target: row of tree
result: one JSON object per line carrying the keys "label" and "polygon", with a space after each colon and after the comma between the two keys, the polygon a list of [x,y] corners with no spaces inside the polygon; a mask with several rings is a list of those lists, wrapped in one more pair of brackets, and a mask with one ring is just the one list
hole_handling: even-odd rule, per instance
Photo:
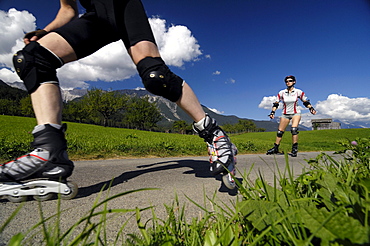
{"label": "row of tree", "polygon": [[83,97],[77,100],[72,101],[65,104],[63,112],[63,119],[68,121],[98,124],[105,126],[132,128],[146,130],[157,130],[157,122],[161,120],[162,116],[156,104],[149,102],[149,97],[135,97],[113,91],[104,91],[100,89],[92,89]]}
{"label": "row of tree", "polygon": [[[88,91],[86,95],[80,98],[68,102],[64,102],[63,117],[65,121],[93,124],[115,127],[120,127],[145,130],[152,130],[177,132],[183,134],[187,134],[192,133],[192,125],[183,120],[175,121],[171,129],[163,129],[156,124],[163,119],[163,117],[156,103],[149,101],[149,97],[141,97],[131,96],[114,91],[106,91],[99,89],[93,89]],[[24,91],[6,86],[1,86],[0,95],[0,114],[20,116],[34,117],[30,96]],[[263,129],[258,129],[252,120],[240,120],[235,124],[226,124],[222,126],[224,130],[230,133],[265,131]]]}
{"label": "row of tree", "polygon": [[[163,118],[156,104],[149,102],[148,97],[134,97],[114,91],[104,91],[100,89],[91,89],[84,97],[68,102],[64,102],[63,120],[82,123],[96,124],[106,126],[132,128],[146,130],[158,130],[156,123]],[[0,98],[0,114],[7,115],[34,117],[34,113],[30,97],[25,91],[23,94],[22,90],[18,90],[17,93],[7,87],[1,87]]]}
{"label": "row of tree", "polygon": [[[263,128],[257,128],[257,127],[253,121],[240,119],[236,124],[226,124],[222,125],[222,129],[229,133],[236,133],[255,132],[263,132],[266,130]],[[175,121],[173,125],[173,129],[182,134],[187,134],[192,131],[192,124],[185,123],[187,122],[183,120],[178,120],[180,121]]]}

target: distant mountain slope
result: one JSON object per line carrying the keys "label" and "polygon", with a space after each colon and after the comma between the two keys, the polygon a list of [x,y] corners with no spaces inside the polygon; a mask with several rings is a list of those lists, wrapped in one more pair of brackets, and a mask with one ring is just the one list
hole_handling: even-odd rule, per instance
{"label": "distant mountain slope", "polygon": [[[119,90],[120,93],[129,95],[142,97],[145,96],[149,96],[151,102],[156,102],[164,118],[158,125],[164,126],[168,126],[172,124],[172,122],[180,120],[184,120],[188,123],[192,123],[193,121],[185,112],[174,103],[161,97],[152,94],[145,90],[132,90],[127,89],[123,90]],[[229,116],[223,115],[218,114],[212,111],[208,108],[202,104],[203,109],[207,113],[212,117],[215,118],[219,125],[223,125],[228,123],[230,124],[234,124],[238,122],[238,120],[243,119],[233,115]],[[250,119],[245,119],[253,121],[256,124],[257,128],[263,128],[267,131],[276,131],[278,126],[277,122],[267,121],[258,121]]]}
{"label": "distant mountain slope", "polygon": [[9,86],[9,85],[0,79],[0,99],[19,100],[22,98],[27,96],[28,94],[27,92],[20,89]]}
{"label": "distant mountain slope", "polygon": [[[181,109],[175,104],[161,97],[154,95],[143,89],[140,90],[126,89],[124,90],[118,90],[118,92],[125,94],[142,97],[148,95],[152,102],[157,102],[159,108],[164,118],[159,124],[162,126],[170,126],[174,121],[181,120],[191,123],[192,119]],[[22,82],[6,83],[0,79],[0,98],[21,98],[29,94],[24,90],[24,86]],[[214,112],[205,106],[203,104],[203,107],[206,113],[215,118],[219,125],[230,124],[236,124],[240,119],[246,119],[232,115],[221,115]],[[62,97],[64,101],[69,101],[81,97],[87,93],[86,89],[75,89],[71,90],[62,90]],[[263,128],[267,131],[277,131],[278,123],[276,120],[266,121],[260,120],[247,119],[245,120],[252,120],[258,128]],[[342,128],[370,128],[370,123],[365,124],[360,122],[341,122]],[[311,128],[300,125],[299,127],[300,131],[311,130]],[[288,126],[287,131],[291,130]]]}

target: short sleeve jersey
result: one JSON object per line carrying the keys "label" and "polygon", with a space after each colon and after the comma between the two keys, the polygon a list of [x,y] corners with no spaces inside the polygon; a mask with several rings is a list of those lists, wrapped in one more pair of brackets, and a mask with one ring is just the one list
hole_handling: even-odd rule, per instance
{"label": "short sleeve jersey", "polygon": [[277,96],[277,101],[283,103],[283,114],[294,114],[302,112],[298,109],[298,98],[302,101],[306,101],[308,99],[307,98],[305,94],[302,90],[295,88],[294,88],[292,92],[290,92],[286,89],[280,91]]}

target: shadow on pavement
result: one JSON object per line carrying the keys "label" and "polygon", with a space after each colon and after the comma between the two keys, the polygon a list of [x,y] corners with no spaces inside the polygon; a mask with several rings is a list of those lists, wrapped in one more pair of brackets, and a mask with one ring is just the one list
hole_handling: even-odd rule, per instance
{"label": "shadow on pavement", "polygon": [[232,196],[237,194],[237,189],[230,190],[220,181],[222,180],[220,175],[215,177],[210,174],[208,161],[204,161],[189,159],[184,160],[177,160],[153,163],[154,164],[143,165],[137,166],[138,170],[131,171],[125,172],[116,177],[112,179],[101,182],[90,186],[84,187],[79,188],[79,192],[75,199],[80,198],[86,197],[99,192],[107,190],[109,188],[128,181],[137,177],[144,174],[166,170],[188,167],[192,169],[187,171],[183,172],[183,174],[193,174],[199,178],[214,178],[222,183],[220,189],[219,187],[219,192],[227,192]]}

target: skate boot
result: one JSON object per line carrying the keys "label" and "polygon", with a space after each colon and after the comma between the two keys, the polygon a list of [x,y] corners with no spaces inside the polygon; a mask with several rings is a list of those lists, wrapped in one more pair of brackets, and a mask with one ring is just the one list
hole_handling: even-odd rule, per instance
{"label": "skate boot", "polygon": [[235,169],[237,150],[236,146],[232,144],[229,138],[225,132],[218,126],[215,120],[208,115],[201,121],[193,124],[194,131],[198,133],[200,137],[204,139],[208,146],[208,153],[210,157],[210,168],[211,174],[215,176],[222,173],[224,184],[230,189],[235,189],[235,182],[232,176],[235,174]]}
{"label": "skate boot", "polygon": [[292,146],[291,156],[293,157],[297,157],[298,149],[298,143],[294,143]]}
{"label": "skate boot", "polygon": [[33,132],[34,140],[31,144],[34,149],[33,151],[10,162],[0,165],[0,196],[6,196],[7,199],[13,202],[20,202],[26,200],[28,196],[32,195],[37,200],[41,201],[50,199],[54,193],[60,193],[62,199],[72,199],[77,193],[78,187],[73,183],[66,180],[71,175],[74,168],[74,163],[68,158],[67,151],[67,144],[64,133],[66,129],[65,123],[60,130],[48,124],[35,127]]}
{"label": "skate boot", "polygon": [[279,144],[274,143],[274,147],[270,149],[266,152],[266,155],[278,154],[279,152]]}

